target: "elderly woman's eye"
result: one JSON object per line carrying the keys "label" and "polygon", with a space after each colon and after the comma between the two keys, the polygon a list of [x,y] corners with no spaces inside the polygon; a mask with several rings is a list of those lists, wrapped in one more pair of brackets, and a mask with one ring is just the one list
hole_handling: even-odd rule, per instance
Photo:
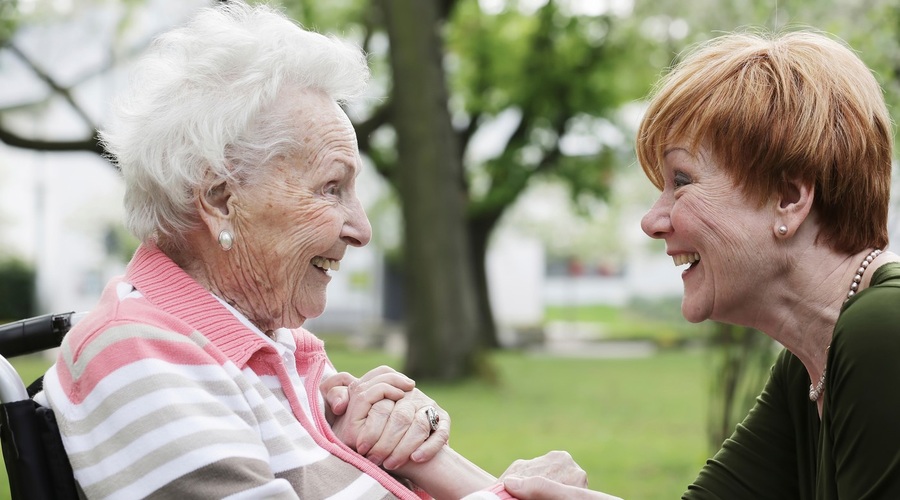
{"label": "elderly woman's eye", "polygon": [[336,183],[330,183],[325,186],[324,190],[324,194],[329,195],[337,195],[340,193],[340,189],[338,184]]}
{"label": "elderly woman's eye", "polygon": [[691,183],[691,178],[686,174],[682,172],[676,172],[675,174],[673,183],[675,188],[681,187],[687,185]]}

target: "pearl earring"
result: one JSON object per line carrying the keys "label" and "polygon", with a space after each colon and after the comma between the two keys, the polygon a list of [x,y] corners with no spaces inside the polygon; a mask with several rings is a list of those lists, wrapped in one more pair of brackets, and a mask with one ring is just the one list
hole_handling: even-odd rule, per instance
{"label": "pearl earring", "polygon": [[788,230],[787,226],[783,225],[782,225],[778,227],[777,230],[780,235],[786,235],[788,231]]}
{"label": "pearl earring", "polygon": [[227,251],[231,249],[233,245],[234,241],[234,237],[232,233],[227,229],[223,229],[218,236],[218,242],[223,249],[223,250]]}

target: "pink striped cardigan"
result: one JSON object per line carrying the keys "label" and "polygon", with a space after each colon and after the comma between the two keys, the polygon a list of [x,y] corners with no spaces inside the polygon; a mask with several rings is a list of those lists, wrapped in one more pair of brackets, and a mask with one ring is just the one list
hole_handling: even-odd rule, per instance
{"label": "pink striped cardigan", "polygon": [[[45,376],[44,393],[57,418],[78,485],[88,498],[141,498],[147,496],[181,498],[420,498],[385,472],[341,443],[325,421],[318,385],[324,376],[334,372],[320,340],[302,328],[292,331],[297,348],[293,361],[306,386],[295,390],[276,348],[250,329],[157,248],[145,244],[139,248],[123,277],[112,281],[104,291],[97,307],[66,336],[56,363]],[[507,496],[499,485],[471,496],[496,499]],[[312,419],[302,408],[308,403]]]}

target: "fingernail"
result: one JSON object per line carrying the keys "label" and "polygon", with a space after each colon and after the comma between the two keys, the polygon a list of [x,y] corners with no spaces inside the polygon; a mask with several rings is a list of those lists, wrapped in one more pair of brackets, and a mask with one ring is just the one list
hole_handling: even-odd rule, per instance
{"label": "fingernail", "polygon": [[504,479],[504,485],[513,489],[517,489],[522,487],[523,483],[522,478],[515,476],[511,476]]}
{"label": "fingernail", "polygon": [[388,459],[383,462],[382,467],[386,469],[387,470],[393,470],[396,466],[396,464],[394,460]]}
{"label": "fingernail", "polygon": [[423,453],[417,450],[410,457],[411,460],[415,462],[419,462],[423,460]]}
{"label": "fingernail", "polygon": [[357,448],[357,453],[361,455],[365,455],[370,449],[370,445],[366,444],[368,443],[362,443],[364,444],[360,444]]}

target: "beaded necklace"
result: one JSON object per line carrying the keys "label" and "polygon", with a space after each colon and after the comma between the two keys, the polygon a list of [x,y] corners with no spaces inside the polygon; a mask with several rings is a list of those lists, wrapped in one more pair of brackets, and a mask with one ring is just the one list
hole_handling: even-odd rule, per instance
{"label": "beaded necklace", "polygon": [[[862,277],[870,263],[883,251],[879,249],[875,249],[867,255],[865,259],[861,262],[860,266],[853,278],[847,296],[844,301],[845,303],[856,294],[862,279]],[[824,391],[826,374],[826,369],[824,369],[816,385],[810,384],[809,395],[809,399],[814,402],[818,400]],[[831,345],[826,347],[826,357]]]}

